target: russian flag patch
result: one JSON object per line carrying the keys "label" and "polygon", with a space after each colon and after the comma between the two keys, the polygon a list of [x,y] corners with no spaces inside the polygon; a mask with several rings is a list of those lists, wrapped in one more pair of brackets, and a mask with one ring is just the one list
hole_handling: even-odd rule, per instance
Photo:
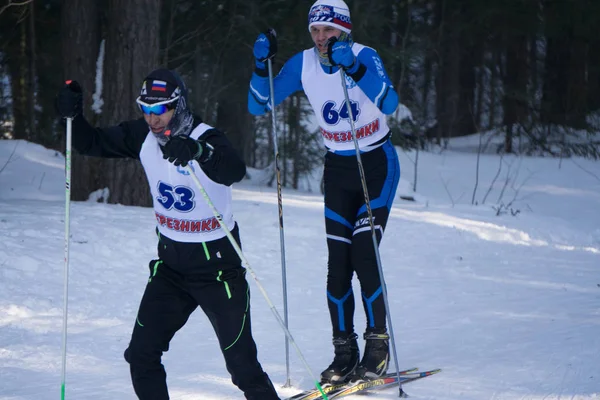
{"label": "russian flag patch", "polygon": [[154,80],[152,84],[151,91],[155,91],[166,92],[166,89],[167,83],[163,81],[158,80]]}

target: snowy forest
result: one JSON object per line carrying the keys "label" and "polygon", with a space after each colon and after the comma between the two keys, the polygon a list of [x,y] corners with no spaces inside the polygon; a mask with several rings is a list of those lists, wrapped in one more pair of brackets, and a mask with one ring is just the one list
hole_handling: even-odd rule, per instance
{"label": "snowy forest", "polygon": [[[600,0],[347,0],[352,15],[354,40],[378,50],[403,104],[390,119],[396,146],[443,149],[449,138],[486,132],[504,138],[491,152],[562,157],[577,155],[597,159],[600,155],[600,35]],[[191,106],[207,122],[226,132],[249,166],[260,169],[271,167],[274,158],[270,115],[256,118],[247,112],[247,88],[253,69],[252,47],[255,37],[270,26],[278,32],[279,51],[274,61],[275,72],[295,53],[313,46],[307,28],[307,14],[312,1],[272,0],[27,0],[20,1],[0,0],[0,136],[7,139],[23,139],[60,151],[64,151],[64,128],[55,114],[54,97],[67,78],[79,81],[84,89],[84,115],[98,127],[142,117],[135,103],[144,76],[159,65],[178,70],[189,86]],[[297,188],[300,180],[320,163],[323,151],[304,94],[297,93],[276,109],[283,186]],[[86,200],[96,189],[109,188],[109,203],[148,206],[152,202],[138,161],[93,159],[75,154],[73,158],[73,200]]]}

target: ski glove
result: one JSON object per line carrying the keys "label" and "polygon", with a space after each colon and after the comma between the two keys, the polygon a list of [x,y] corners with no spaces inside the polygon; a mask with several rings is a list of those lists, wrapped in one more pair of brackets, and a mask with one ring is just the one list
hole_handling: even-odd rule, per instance
{"label": "ski glove", "polygon": [[262,69],[267,69],[265,64],[268,59],[272,59],[275,55],[277,51],[277,44],[276,33],[274,29],[270,28],[263,33],[259,34],[254,44],[253,50],[253,54],[255,58],[255,63],[257,68]]}
{"label": "ski glove", "polygon": [[82,88],[77,81],[67,81],[64,87],[59,90],[55,102],[56,111],[62,118],[72,118],[82,114],[83,106]]}
{"label": "ski glove", "polygon": [[174,164],[176,166],[181,166],[185,167],[190,161],[194,160],[199,161],[206,148],[208,145],[203,140],[195,140],[187,136],[174,136],[168,140],[162,149],[163,153],[163,158]]}
{"label": "ski glove", "polygon": [[355,56],[353,52],[350,44],[346,42],[339,41],[335,38],[331,38],[328,43],[328,55],[330,63],[333,65],[342,67],[346,72],[351,73],[355,72],[358,66]]}

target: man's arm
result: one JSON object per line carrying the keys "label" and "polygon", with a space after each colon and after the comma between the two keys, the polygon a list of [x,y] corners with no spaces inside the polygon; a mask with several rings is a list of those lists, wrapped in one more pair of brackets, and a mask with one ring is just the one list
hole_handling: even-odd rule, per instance
{"label": "man's arm", "polygon": [[[274,91],[275,105],[279,105],[283,100],[296,91],[302,90],[301,74],[303,58],[302,51],[291,58],[285,63],[280,72],[274,79]],[[256,68],[251,78],[248,96],[248,109],[251,114],[256,115],[262,115],[269,111],[271,107],[268,70]]]}
{"label": "man's arm", "polygon": [[209,129],[198,139],[206,143],[205,149],[200,157],[198,161],[202,169],[210,179],[217,183],[230,186],[234,183],[242,180],[246,173],[246,166],[243,160],[239,156],[224,133],[216,129]]}
{"label": "man's arm", "polygon": [[83,116],[79,115],[74,118],[72,123],[73,143],[73,147],[80,153],[84,155],[108,158],[130,158],[139,159],[139,155],[141,147],[149,132],[148,126],[143,118],[136,120],[127,121],[115,126],[104,128],[94,128]]}
{"label": "man's arm", "polygon": [[383,113],[388,115],[393,113],[396,109],[399,103],[399,98],[386,72],[382,61],[377,52],[370,48],[364,47],[357,56],[356,62],[358,66],[357,70],[349,74],[367,96]]}

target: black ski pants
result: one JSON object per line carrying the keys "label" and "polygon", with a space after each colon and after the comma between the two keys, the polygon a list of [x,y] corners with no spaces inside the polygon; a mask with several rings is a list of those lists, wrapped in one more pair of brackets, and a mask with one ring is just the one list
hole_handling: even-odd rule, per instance
{"label": "black ski pants", "polygon": [[[244,392],[246,399],[257,400],[274,400],[279,398],[269,378],[262,368],[257,358],[257,348],[251,333],[250,302],[250,291],[245,275],[245,269],[240,266],[203,274],[180,274],[160,260],[156,260],[150,263],[151,274],[142,299],[129,346],[125,352],[125,358],[129,363],[134,390],[140,400],[164,400],[169,398],[166,380],[166,373],[161,361],[162,353],[168,350],[170,341],[178,330],[184,326],[192,312],[200,306],[212,324],[233,383]],[[189,353],[195,353],[193,347]]]}
{"label": "black ski pants", "polygon": [[[354,332],[354,316],[355,302],[352,287],[352,279],[355,271],[359,279],[367,322],[367,330],[386,331],[386,312],[373,242],[356,155],[341,155],[328,152],[325,158],[324,179],[325,222],[327,235],[328,257],[327,297],[334,337],[344,337]],[[381,241],[395,195],[400,176],[400,167],[396,151],[389,138],[383,145],[371,151],[361,154],[374,221],[376,235],[378,246]]]}

